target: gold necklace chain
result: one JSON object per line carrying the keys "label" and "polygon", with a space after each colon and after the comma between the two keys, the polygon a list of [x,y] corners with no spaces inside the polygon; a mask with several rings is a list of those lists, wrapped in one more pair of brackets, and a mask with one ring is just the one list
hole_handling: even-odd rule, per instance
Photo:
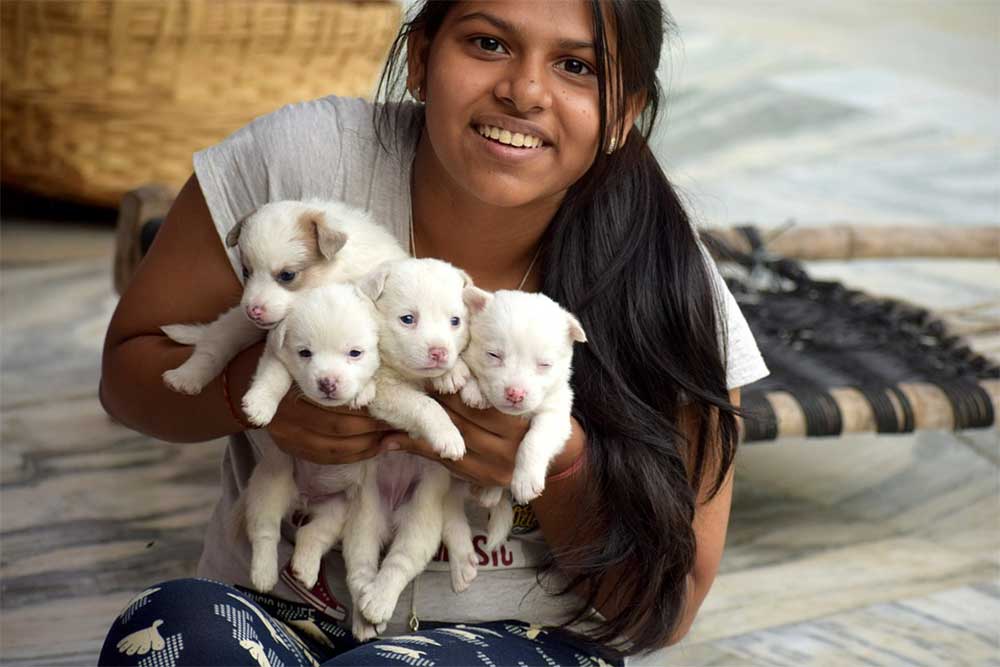
{"label": "gold necklace chain", "polygon": [[[522,290],[528,279],[535,263],[540,253],[540,244],[539,244],[525,273],[517,287],[518,291]],[[409,237],[410,253],[413,258],[417,258],[415,246],[415,241],[414,226],[412,208],[411,209],[409,223]]]}

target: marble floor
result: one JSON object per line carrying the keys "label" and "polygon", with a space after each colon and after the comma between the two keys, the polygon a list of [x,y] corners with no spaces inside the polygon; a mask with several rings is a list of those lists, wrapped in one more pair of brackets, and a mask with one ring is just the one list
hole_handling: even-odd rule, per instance
{"label": "marble floor", "polygon": [[[657,151],[701,223],[777,223],[791,217],[807,225],[842,220],[863,223],[1000,224],[1000,4],[993,2],[840,2],[777,0],[753,3],[682,0],[671,3],[684,45],[670,57],[668,119],[657,137]],[[688,639],[645,664],[708,666],[1000,666],[1000,432],[992,431],[786,441],[745,446],[738,456],[736,490],[727,548],[719,577]],[[110,285],[113,232],[107,213],[11,209],[5,204],[0,240],[0,607],[0,663],[7,665],[93,665],[106,625],[134,593],[153,581],[190,574],[215,495],[221,442],[179,445],[154,441],[116,424],[103,413],[97,398],[101,341],[116,300]],[[910,261],[812,262],[813,273],[941,309],[1000,302],[1000,261]],[[986,333],[975,344],[1000,357],[1000,338]]]}

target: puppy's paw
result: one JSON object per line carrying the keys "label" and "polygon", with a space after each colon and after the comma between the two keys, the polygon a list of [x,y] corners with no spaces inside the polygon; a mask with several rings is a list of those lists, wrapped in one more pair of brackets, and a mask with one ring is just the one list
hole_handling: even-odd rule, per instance
{"label": "puppy's paw", "polygon": [[453,424],[449,423],[447,428],[443,428],[428,434],[426,439],[431,445],[435,452],[444,459],[459,460],[465,455],[466,449],[465,444],[460,432]]}
{"label": "puppy's paw", "polygon": [[276,554],[272,553],[258,553],[256,549],[252,555],[250,576],[253,587],[264,594],[272,590],[277,583],[279,574]]}
{"label": "puppy's paw", "polygon": [[478,557],[474,551],[469,553],[461,555],[452,553],[449,562],[450,566],[452,587],[455,593],[460,593],[467,589],[478,574]]}
{"label": "puppy's paw", "polygon": [[371,623],[375,625],[387,623],[391,617],[396,605],[398,598],[376,585],[376,582],[371,582],[362,589],[357,602],[364,617]]}
{"label": "puppy's paw", "polygon": [[204,380],[197,374],[190,372],[182,366],[176,369],[165,371],[162,376],[164,382],[168,387],[176,392],[189,395],[196,395],[200,393],[205,384]]}
{"label": "puppy's paw", "polygon": [[242,408],[248,419],[251,423],[259,426],[263,426],[269,423],[273,417],[278,405],[255,392],[251,391],[244,396],[242,403]]}
{"label": "puppy's paw", "polygon": [[348,407],[355,409],[359,409],[364,407],[371,403],[374,399],[376,394],[376,386],[374,382],[368,382],[348,404]]}
{"label": "puppy's paw", "polygon": [[297,544],[291,560],[291,570],[296,579],[309,589],[313,588],[317,582],[319,574],[322,554],[316,549],[304,548]]}
{"label": "puppy's paw", "polygon": [[443,375],[432,379],[431,383],[433,387],[438,393],[447,394],[453,394],[459,392],[467,383],[471,376],[471,372],[467,365],[462,359],[458,359],[453,368],[447,373]]}
{"label": "puppy's paw", "polygon": [[175,324],[162,326],[161,329],[172,341],[185,345],[196,345],[201,339],[208,326],[203,324]]}
{"label": "puppy's paw", "polygon": [[352,613],[352,633],[356,639],[362,642],[373,640],[378,637],[378,628],[366,620],[358,608],[356,604]]}
{"label": "puppy's paw", "polygon": [[502,498],[504,489],[498,486],[486,487],[479,490],[477,498],[480,505],[486,508],[494,508],[499,504]]}
{"label": "puppy's paw", "polygon": [[490,407],[488,402],[483,395],[480,387],[478,383],[475,379],[470,379],[462,388],[460,392],[460,396],[463,402],[470,407],[481,409],[486,409]]}
{"label": "puppy's paw", "polygon": [[541,494],[545,486],[545,471],[525,470],[515,468],[510,487],[514,500],[519,504],[525,504],[537,497]]}

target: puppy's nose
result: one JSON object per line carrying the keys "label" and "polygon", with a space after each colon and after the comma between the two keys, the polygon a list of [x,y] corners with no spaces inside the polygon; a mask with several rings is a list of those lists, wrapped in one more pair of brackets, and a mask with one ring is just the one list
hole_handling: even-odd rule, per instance
{"label": "puppy's nose", "polygon": [[260,320],[266,315],[266,310],[264,306],[258,305],[252,305],[247,308],[247,314],[251,319],[256,320]]}
{"label": "puppy's nose", "polygon": [[505,396],[508,401],[514,404],[522,402],[527,392],[525,389],[518,387],[507,387],[505,390]]}
{"label": "puppy's nose", "polygon": [[428,354],[429,358],[435,362],[442,362],[448,360],[448,349],[441,347],[433,347],[428,350]]}
{"label": "puppy's nose", "polygon": [[335,379],[327,378],[318,379],[318,387],[321,392],[329,398],[331,398],[336,394],[337,388],[337,383]]}

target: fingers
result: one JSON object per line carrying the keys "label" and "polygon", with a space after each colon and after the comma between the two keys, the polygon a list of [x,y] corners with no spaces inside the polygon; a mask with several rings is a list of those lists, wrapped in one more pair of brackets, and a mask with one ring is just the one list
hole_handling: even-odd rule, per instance
{"label": "fingers", "polygon": [[351,409],[346,407],[323,407],[310,402],[303,397],[288,396],[283,400],[280,412],[282,419],[301,425],[303,429],[319,435],[327,435],[337,437],[347,437],[374,434],[391,430],[388,425],[369,416],[366,411]]}
{"label": "fingers", "polygon": [[468,448],[464,457],[459,460],[442,459],[426,441],[411,438],[402,433],[396,432],[383,436],[380,449],[384,451],[399,450],[418,455],[445,466],[454,476],[480,486],[509,486],[512,472],[512,464],[480,453]]}
{"label": "fingers", "polygon": [[433,397],[448,411],[454,422],[458,425],[460,419],[485,431],[504,439],[515,439],[519,442],[530,426],[530,421],[517,416],[505,414],[493,408],[483,410],[467,406],[458,395],[437,395]]}

